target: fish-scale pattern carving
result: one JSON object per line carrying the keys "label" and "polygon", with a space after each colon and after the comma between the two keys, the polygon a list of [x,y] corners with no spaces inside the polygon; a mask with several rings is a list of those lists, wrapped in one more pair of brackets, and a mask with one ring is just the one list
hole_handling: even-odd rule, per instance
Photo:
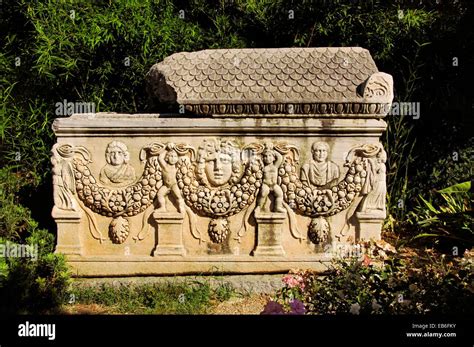
{"label": "fish-scale pattern carving", "polygon": [[171,93],[159,92],[168,89],[174,90],[177,102],[184,105],[201,104],[252,104],[338,102],[361,102],[362,98],[357,92],[357,87],[378,70],[368,51],[358,47],[348,47],[344,48],[296,48],[274,49],[231,49],[205,50],[191,53],[185,52],[173,54],[154,66],[150,72],[151,78],[155,78],[159,85],[155,86],[156,93],[165,103]]}

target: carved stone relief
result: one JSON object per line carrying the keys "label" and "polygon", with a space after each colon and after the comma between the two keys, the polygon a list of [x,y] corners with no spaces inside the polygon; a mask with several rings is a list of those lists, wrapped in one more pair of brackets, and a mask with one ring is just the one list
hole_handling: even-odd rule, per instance
{"label": "carved stone relief", "polygon": [[151,103],[149,110],[161,111],[164,106],[169,113],[124,114],[118,113],[78,114],[55,119],[53,129],[59,140],[52,152],[54,199],[53,215],[58,225],[58,251],[71,257],[67,260],[81,276],[114,276],[207,273],[216,270],[231,273],[266,273],[306,267],[323,271],[327,263],[324,245],[380,238],[385,209],[385,164],[387,157],[379,141],[387,126],[383,119],[390,111],[393,98],[393,77],[379,71],[369,52],[361,47],[321,47],[317,48],[252,49],[224,49],[177,53],[152,66],[146,78]]}
{"label": "carved stone relief", "polygon": [[[182,52],[171,55],[161,62],[154,65],[147,74],[149,92],[162,103],[178,103],[185,106],[186,112],[203,115],[297,114],[301,115],[360,114],[376,114],[383,116],[389,111],[387,107],[393,97],[391,76],[379,72],[368,51],[359,47],[322,48],[306,48],[219,50],[207,50],[195,52]],[[356,88],[367,84],[367,89],[357,93]]]}
{"label": "carved stone relief", "polygon": [[373,213],[385,216],[386,212],[386,202],[385,200],[387,191],[386,184],[386,168],[385,163],[387,159],[387,155],[382,146],[364,146],[361,152],[367,159],[367,174],[363,188],[361,193],[365,196],[360,205],[359,210],[366,213]]}
{"label": "carved stone relief", "polygon": [[[80,147],[75,147],[66,144],[58,146],[56,152],[63,158],[70,158],[77,195],[84,206],[92,211],[101,215],[114,218],[114,220],[109,229],[113,242],[120,243],[124,242],[128,233],[124,231],[127,230],[128,220],[125,216],[134,216],[144,211],[147,207],[151,205],[156,195],[157,190],[162,186],[161,171],[154,158],[149,156],[149,152],[153,149],[149,147],[142,148],[141,158],[146,161],[144,171],[140,179],[134,184],[127,187],[112,189],[99,185],[89,169],[88,165],[91,161],[91,156],[87,149]],[[103,240],[102,235],[98,229],[93,215],[92,215],[84,208],[90,221],[91,231],[95,239]],[[115,221],[121,216],[120,222]],[[121,162],[121,160],[115,162]]]}
{"label": "carved stone relief", "polygon": [[55,144],[52,149],[51,153],[52,153],[51,161],[52,165],[53,195],[55,208],[68,211],[77,211],[78,209],[77,203],[74,196],[76,191],[73,168],[72,163],[74,154],[82,155],[84,160],[88,160],[89,154],[85,148],[79,147],[74,148],[68,145],[60,146],[59,144]]}
{"label": "carved stone relief", "polygon": [[169,195],[173,196],[178,205],[177,208],[178,212],[184,212],[185,209],[184,202],[181,191],[179,189],[176,177],[177,175],[177,164],[180,156],[185,155],[190,152],[193,159],[194,155],[194,149],[183,145],[176,145],[169,142],[165,148],[164,146],[158,156],[158,160],[162,171],[163,184],[158,191],[157,198],[159,207],[157,211],[161,212],[167,211],[165,197]]}
{"label": "carved stone relief", "polygon": [[99,177],[101,183],[113,186],[125,186],[135,181],[136,177],[134,168],[129,164],[130,156],[127,146],[122,142],[118,141],[114,141],[109,143],[106,149],[105,156],[107,164],[101,169]]}
{"label": "carved stone relief", "polygon": [[198,149],[197,162],[193,163],[181,162],[177,175],[178,186],[182,191],[186,203],[199,215],[211,218],[208,231],[211,241],[215,243],[221,243],[226,240],[230,232],[227,218],[239,212],[253,203],[258,189],[262,183],[262,164],[258,161],[249,159],[242,155],[242,150],[247,151],[254,149],[255,145],[251,144],[242,149],[236,144],[229,140],[212,139],[205,140]]}
{"label": "carved stone relief", "polygon": [[[295,166],[289,162],[285,163],[284,170],[280,170],[282,187],[286,200],[291,208],[304,215],[311,217],[312,221],[309,226],[308,237],[314,243],[318,244],[328,242],[329,226],[326,217],[336,214],[348,208],[357,195],[367,195],[373,188],[378,178],[378,190],[382,190],[385,183],[385,176],[382,169],[377,161],[376,156],[384,149],[379,145],[364,145],[355,147],[350,150],[344,166],[347,172],[344,178],[334,176],[340,173],[334,164],[326,159],[327,146],[317,142],[312,147],[314,161],[319,160],[316,165],[324,165],[322,170],[315,169],[311,174],[311,166],[307,164],[301,168],[300,175],[303,179],[298,181]],[[376,169],[379,173],[376,179],[374,174],[372,174],[374,184],[366,185],[368,170]],[[371,198],[368,203],[373,205],[376,198]],[[383,161],[383,154],[378,161]],[[329,163],[334,165],[332,169]],[[333,187],[328,187],[328,183]],[[316,153],[318,149],[322,150]]]}
{"label": "carved stone relief", "polygon": [[392,76],[382,72],[376,72],[370,76],[361,86],[362,91],[361,93],[364,98],[372,102],[376,102],[384,100],[393,98],[393,88],[392,90],[393,81]]}
{"label": "carved stone relief", "polygon": [[278,177],[278,170],[284,159],[282,155],[277,150],[273,149],[273,143],[266,143],[265,148],[262,154],[264,166],[263,169],[263,182],[259,194],[257,203],[258,209],[264,210],[265,212],[269,212],[269,205],[265,203],[268,198],[270,193],[273,193],[274,197],[274,207],[272,212],[285,212],[283,205],[283,192],[277,181]]}
{"label": "carved stone relief", "polygon": [[[76,192],[88,215],[92,235],[100,241],[104,240],[93,215],[87,209],[104,216],[112,218],[109,228],[109,237],[115,243],[123,243],[130,233],[129,217],[142,213],[157,199],[156,213],[166,213],[170,211],[170,198],[175,201],[177,213],[187,213],[191,233],[196,239],[203,240],[196,224],[196,215],[212,218],[208,226],[208,233],[212,243],[224,243],[231,232],[228,218],[244,210],[243,225],[236,233],[238,241],[247,229],[250,213],[287,213],[291,234],[298,239],[304,239],[298,229],[295,213],[312,218],[308,230],[308,237],[314,244],[324,244],[330,242],[330,224],[326,218],[349,208],[357,195],[363,198],[358,208],[360,212],[385,215],[385,168],[386,154],[380,144],[366,144],[350,149],[344,164],[345,176],[341,176],[338,165],[329,159],[330,148],[327,143],[319,141],[312,144],[312,160],[298,168],[299,151],[296,146],[285,143],[251,143],[241,147],[232,141],[214,138],[203,140],[197,151],[190,145],[170,143],[164,144],[155,142],[143,147],[140,152],[140,159],[144,164],[143,175],[136,182],[120,188],[108,188],[97,183],[88,166],[92,162],[90,154],[86,148],[67,145],[55,145],[52,158],[56,208],[75,210],[77,204],[74,196]],[[116,140],[107,145],[108,165],[122,167],[115,172],[131,173],[136,171],[128,163],[126,148]],[[143,215],[143,226],[150,215],[153,209]],[[142,231],[133,239],[142,240],[146,233]],[[103,168],[99,174],[108,175]],[[113,175],[116,182],[120,175]]]}
{"label": "carved stone relief", "polygon": [[312,156],[312,161],[302,166],[300,177],[303,183],[309,186],[315,186],[320,187],[333,185],[339,176],[339,168],[335,163],[327,159],[329,154],[329,145],[324,142],[314,142],[311,148]]}

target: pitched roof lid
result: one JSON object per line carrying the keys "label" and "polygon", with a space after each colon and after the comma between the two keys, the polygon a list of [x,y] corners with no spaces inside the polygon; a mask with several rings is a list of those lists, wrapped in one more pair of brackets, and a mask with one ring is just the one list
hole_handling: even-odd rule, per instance
{"label": "pitched roof lid", "polygon": [[[359,47],[341,47],[337,48],[289,48],[267,49],[222,49],[175,53],[151,68],[147,76],[152,94],[161,102],[183,104],[187,109],[199,114],[226,113],[323,113],[315,104],[326,104],[328,109],[331,104],[382,104],[377,113],[382,114],[393,99],[393,83],[390,75],[380,73],[368,51]],[[365,108],[361,105],[356,111],[343,106],[342,113],[364,113],[357,111]]]}

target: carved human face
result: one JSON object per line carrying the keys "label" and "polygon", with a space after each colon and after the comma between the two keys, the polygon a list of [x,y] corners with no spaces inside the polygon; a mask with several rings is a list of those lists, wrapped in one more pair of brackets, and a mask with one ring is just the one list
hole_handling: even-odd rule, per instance
{"label": "carved human face", "polygon": [[125,160],[125,154],[121,148],[117,147],[111,147],[113,148],[109,148],[108,153],[109,164],[116,166],[124,164]]}
{"label": "carved human face", "polygon": [[178,161],[178,156],[176,152],[174,151],[170,151],[166,156],[166,161],[171,165],[175,165]]}
{"label": "carved human face", "polygon": [[270,151],[267,151],[263,153],[263,161],[265,165],[272,164],[274,162],[275,158],[274,154]]}
{"label": "carved human face", "polygon": [[231,177],[232,173],[232,161],[230,155],[219,152],[215,152],[207,156],[205,164],[205,173],[210,184],[214,186],[219,186],[224,184],[228,182]]}
{"label": "carved human face", "polygon": [[314,146],[312,150],[313,154],[313,159],[318,162],[324,162],[327,160],[328,154],[328,150],[326,146],[322,144],[318,144]]}

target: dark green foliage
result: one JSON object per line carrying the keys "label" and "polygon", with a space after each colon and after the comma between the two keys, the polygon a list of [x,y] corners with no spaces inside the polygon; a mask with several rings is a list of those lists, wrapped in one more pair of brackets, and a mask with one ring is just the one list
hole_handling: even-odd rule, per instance
{"label": "dark green foliage", "polygon": [[69,272],[65,262],[63,256],[54,254],[55,239],[54,235],[46,230],[38,228],[38,223],[32,219],[30,211],[26,208],[18,204],[16,195],[25,182],[20,176],[11,171],[11,168],[1,168],[0,173],[0,244],[5,247],[7,243],[11,245],[30,245],[37,246],[37,253],[35,257],[18,257],[12,256],[0,257],[0,313],[37,313],[50,312],[58,309],[63,302],[69,285]]}
{"label": "dark green foliage", "polygon": [[18,193],[22,186],[26,184],[24,180],[19,175],[15,174],[12,168],[7,167],[0,169],[0,238],[13,241],[18,240],[37,228],[37,223],[31,219],[31,214],[29,210],[18,203]]}
{"label": "dark green foliage", "polygon": [[[425,170],[420,169],[417,174],[416,181],[420,183],[415,190],[418,194],[441,189],[445,187],[454,185],[461,182],[465,182],[474,179],[474,136],[455,147],[450,147],[451,151],[446,150],[445,154],[435,159],[430,163],[424,163]],[[455,138],[457,137],[457,132],[451,135]]]}
{"label": "dark green foliage", "polygon": [[37,257],[21,258],[12,257],[0,258],[0,313],[19,313],[23,314],[42,313],[49,313],[54,312],[59,309],[66,299],[70,282],[70,274],[62,255],[53,254],[54,244],[54,236],[47,231],[41,230],[34,230],[27,240],[27,245],[37,245],[38,249]]}
{"label": "dark green foliage", "polygon": [[460,253],[474,246],[474,213],[473,209],[474,197],[471,191],[471,182],[468,181],[460,184],[454,185],[438,191],[426,198],[419,196],[419,205],[415,207],[414,211],[409,213],[408,224],[419,233],[413,239],[429,239],[430,243],[436,245],[441,249],[450,253],[455,249]]}

